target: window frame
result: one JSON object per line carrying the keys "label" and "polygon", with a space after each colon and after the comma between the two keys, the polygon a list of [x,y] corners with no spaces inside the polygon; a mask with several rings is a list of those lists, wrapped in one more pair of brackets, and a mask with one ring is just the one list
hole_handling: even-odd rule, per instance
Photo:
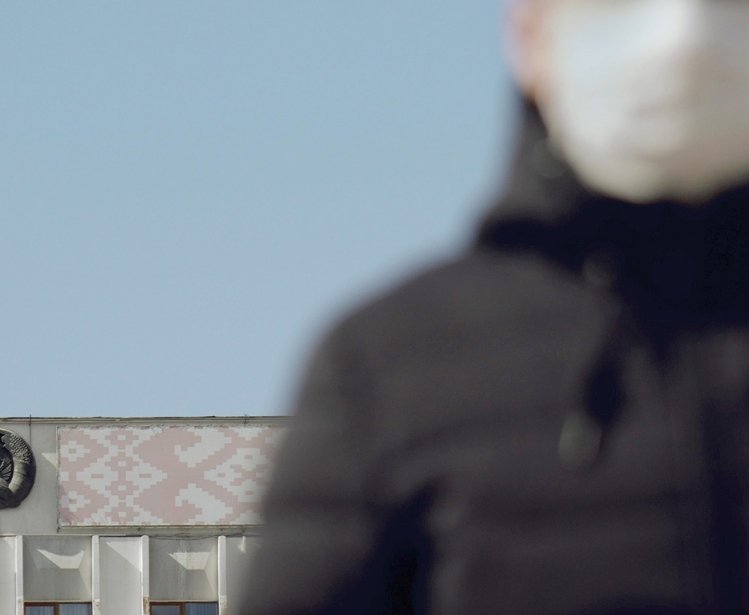
{"label": "window frame", "polygon": [[60,615],[60,606],[75,605],[87,605],[90,607],[89,612],[93,614],[92,602],[82,601],[31,601],[27,602],[24,602],[24,615],[28,614],[27,607],[53,607],[53,615]]}
{"label": "window frame", "polygon": [[214,605],[216,606],[216,611],[218,614],[218,602],[214,601],[198,601],[194,600],[182,601],[157,600],[149,602],[149,615],[152,613],[154,606],[175,606],[179,607],[179,615],[186,615],[186,607],[189,605],[199,604]]}

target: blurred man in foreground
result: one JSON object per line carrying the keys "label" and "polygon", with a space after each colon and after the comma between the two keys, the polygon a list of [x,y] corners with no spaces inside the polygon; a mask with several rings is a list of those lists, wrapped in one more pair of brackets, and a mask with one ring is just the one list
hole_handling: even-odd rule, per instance
{"label": "blurred man in foreground", "polygon": [[566,613],[749,613],[747,550],[747,499],[749,488],[749,3],[745,0],[516,0],[508,26],[512,67],[524,99],[523,124],[506,193],[484,221],[471,250],[408,281],[350,316],[328,336],[311,364],[267,499],[264,538],[248,587],[247,615],[315,613],[547,614]]}

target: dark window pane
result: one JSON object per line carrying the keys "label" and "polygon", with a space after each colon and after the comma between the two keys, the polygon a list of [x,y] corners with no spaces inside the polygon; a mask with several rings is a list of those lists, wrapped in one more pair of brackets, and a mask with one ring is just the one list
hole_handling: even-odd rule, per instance
{"label": "dark window pane", "polygon": [[54,615],[54,606],[25,606],[25,615]]}
{"label": "dark window pane", "polygon": [[91,615],[92,612],[90,604],[61,604],[59,611],[60,615]]}
{"label": "dark window pane", "polygon": [[188,603],[186,606],[186,615],[218,615],[218,605],[215,603]]}
{"label": "dark window pane", "polygon": [[180,615],[180,607],[177,605],[151,605],[151,615]]}

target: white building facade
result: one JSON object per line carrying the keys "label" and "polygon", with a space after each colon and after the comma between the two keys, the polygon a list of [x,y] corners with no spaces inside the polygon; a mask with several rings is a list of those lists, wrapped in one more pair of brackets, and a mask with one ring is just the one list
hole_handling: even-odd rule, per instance
{"label": "white building facade", "polygon": [[[259,506],[285,422],[280,418],[213,417],[197,419],[0,419],[0,615],[245,615],[238,611],[253,549],[258,540]],[[33,464],[27,465],[26,450],[33,452]]]}

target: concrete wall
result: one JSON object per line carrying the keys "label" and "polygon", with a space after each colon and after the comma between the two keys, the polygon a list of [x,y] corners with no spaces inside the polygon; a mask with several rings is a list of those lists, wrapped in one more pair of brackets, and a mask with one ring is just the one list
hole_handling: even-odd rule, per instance
{"label": "concrete wall", "polygon": [[23,615],[25,601],[85,601],[93,604],[93,615],[148,615],[150,600],[218,602],[220,615],[246,615],[238,611],[253,551],[257,542],[258,506],[274,452],[283,432],[283,420],[213,419],[130,419],[0,420],[0,427],[24,437],[34,453],[37,469],[34,487],[18,508],[0,509],[0,615]]}
{"label": "concrete wall", "polygon": [[228,612],[235,612],[234,609],[243,601],[243,594],[253,552],[259,543],[259,539],[255,537],[241,536],[243,537],[227,537],[226,542],[226,590],[224,594],[226,598]]}
{"label": "concrete wall", "polygon": [[56,425],[52,423],[30,423],[26,422],[14,423],[0,421],[0,428],[15,432],[31,446],[36,462],[36,475],[35,484],[29,495],[18,508],[0,510],[0,534],[53,534],[57,532],[57,510],[58,506],[57,489],[57,440]]}
{"label": "concrete wall", "polygon": [[258,538],[247,536],[193,538],[155,537],[67,536],[45,536],[0,537],[0,615],[23,615],[23,601],[80,601],[93,603],[93,615],[148,615],[150,601],[202,601],[219,603],[219,615],[246,615],[239,611],[249,569],[250,557]]}
{"label": "concrete wall", "polygon": [[185,538],[150,538],[150,596],[152,600],[168,601],[178,599],[194,601],[218,601],[218,572],[217,559],[218,541],[214,538],[189,539]]}
{"label": "concrete wall", "polygon": [[139,537],[100,537],[99,542],[99,601],[98,608],[101,613],[108,615],[131,615],[141,613],[144,603],[143,580],[143,539]]}
{"label": "concrete wall", "polygon": [[90,601],[92,597],[92,569],[91,538],[84,536],[28,536],[23,538],[23,594],[26,601],[62,600],[69,601]]}
{"label": "concrete wall", "polygon": [[16,591],[15,558],[15,539],[11,537],[2,537],[0,540],[0,614],[4,615],[15,613]]}
{"label": "concrete wall", "polygon": [[91,420],[78,424],[72,419],[57,422],[49,420],[0,420],[0,428],[15,432],[27,441],[34,453],[37,469],[34,487],[18,508],[0,510],[0,535],[49,535],[71,528],[98,533],[97,528],[119,529],[136,528],[138,533],[159,533],[162,527],[199,527],[203,533],[213,527],[245,527],[261,524],[259,509],[274,453],[283,434],[283,420],[247,419],[247,425],[235,419],[212,418],[175,420]]}

